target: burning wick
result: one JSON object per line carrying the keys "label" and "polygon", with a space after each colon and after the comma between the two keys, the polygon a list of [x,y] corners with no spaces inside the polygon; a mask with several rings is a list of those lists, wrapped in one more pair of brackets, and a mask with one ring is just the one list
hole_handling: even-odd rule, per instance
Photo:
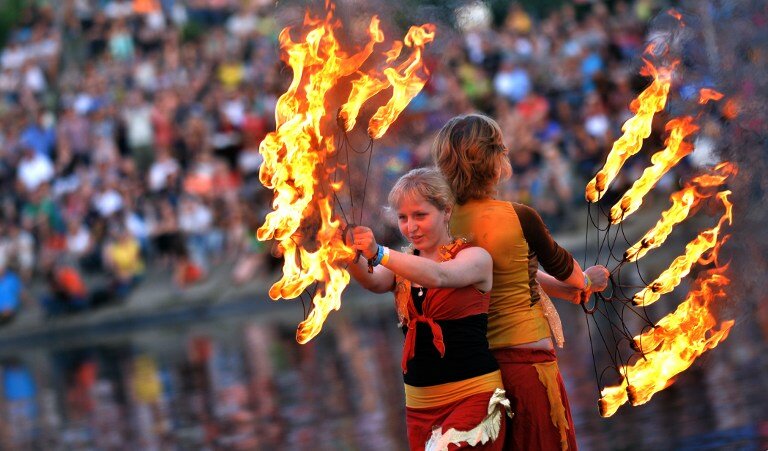
{"label": "burning wick", "polygon": [[627,385],[627,388],[626,388],[628,400],[632,405],[637,405],[636,402],[638,401],[636,389],[635,387],[631,385]]}
{"label": "burning wick", "polygon": [[347,123],[348,119],[346,114],[343,112],[341,108],[338,108],[336,119],[337,125],[341,130],[347,130]]}
{"label": "burning wick", "polygon": [[624,197],[622,200],[621,205],[621,209],[626,213],[631,207],[631,198],[627,197]]}
{"label": "burning wick", "polygon": [[598,401],[598,407],[600,416],[604,418],[606,418],[610,415],[607,414],[608,410],[608,403],[604,398],[600,398]]}
{"label": "burning wick", "polygon": [[[605,189],[605,174],[603,173],[598,173],[596,176],[596,183],[595,188],[597,192],[602,194],[602,193]],[[601,196],[598,196],[598,200],[599,198]]]}

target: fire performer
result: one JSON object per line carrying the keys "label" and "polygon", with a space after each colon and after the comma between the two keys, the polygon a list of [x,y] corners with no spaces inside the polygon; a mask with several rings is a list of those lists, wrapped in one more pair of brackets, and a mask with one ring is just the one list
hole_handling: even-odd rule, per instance
{"label": "fire performer", "polygon": [[[488,341],[501,370],[505,389],[515,415],[507,435],[506,449],[534,450],[577,449],[575,433],[566,392],[558,367],[552,339],[563,336],[557,313],[545,293],[577,303],[592,292],[605,290],[609,273],[604,266],[594,266],[583,272],[570,253],[555,242],[538,214],[531,207],[494,199],[497,183],[511,176],[511,168],[499,125],[491,118],[477,114],[454,117],[438,133],[432,147],[433,160],[450,184],[457,203],[449,228],[454,235],[469,237],[472,243],[488,251],[493,258],[493,283],[488,318]],[[540,263],[548,274],[537,271]]]}
{"label": "fire performer", "polygon": [[487,450],[502,450],[509,404],[505,397],[499,368],[489,349],[486,336],[489,293],[492,283],[492,258],[486,251],[449,236],[448,225],[454,203],[449,186],[436,169],[416,169],[401,177],[388,196],[390,209],[396,211],[400,231],[410,242],[410,252],[398,252],[379,245],[370,228],[357,226],[352,231],[352,246],[361,252],[368,261],[367,266],[362,259],[349,265],[350,274],[367,289],[379,293],[394,291],[397,310],[405,335],[402,363],[405,387],[408,440],[412,450],[480,449]]}

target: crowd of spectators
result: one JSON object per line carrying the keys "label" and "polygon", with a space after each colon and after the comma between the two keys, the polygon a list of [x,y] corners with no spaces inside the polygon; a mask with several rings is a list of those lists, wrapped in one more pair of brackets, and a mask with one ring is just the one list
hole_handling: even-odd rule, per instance
{"label": "crowd of spectators", "polygon": [[[266,266],[269,254],[253,234],[269,209],[271,194],[258,182],[260,140],[274,127],[274,103],[290,81],[290,73],[279,60],[277,36],[286,19],[303,15],[287,6],[277,17],[275,2],[260,0],[66,0],[31,2],[14,28],[0,57],[0,210],[0,283],[21,288],[39,276],[50,285],[50,298],[43,303],[49,313],[84,308],[101,298],[125,296],[139,282],[148,266],[167,270],[182,287],[203,279],[213,264],[225,258],[236,262],[232,277],[242,282]],[[432,78],[376,152],[375,176],[393,178],[412,167],[429,163],[428,149],[434,132],[453,114],[481,110],[495,117],[505,131],[515,176],[505,187],[504,197],[534,205],[554,231],[571,223],[570,209],[582,195],[579,188],[604,156],[629,114],[628,104],[637,92],[633,71],[643,49],[647,23],[659,6],[655,0],[588,2],[576,8],[569,1],[539,17],[513,2],[504,16],[495,18],[478,2],[479,20],[464,23],[457,13],[456,33],[447,33],[439,54],[427,54]],[[80,280],[85,273],[108,274],[108,285],[96,288]],[[0,313],[18,310],[20,296],[0,296]],[[381,204],[388,185],[372,183],[369,205]]]}

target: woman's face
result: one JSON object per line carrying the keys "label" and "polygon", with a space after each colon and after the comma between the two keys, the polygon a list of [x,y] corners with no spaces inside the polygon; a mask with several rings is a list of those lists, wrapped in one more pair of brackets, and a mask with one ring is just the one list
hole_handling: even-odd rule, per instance
{"label": "woman's face", "polygon": [[439,209],[418,194],[404,196],[397,207],[398,223],[401,234],[412,243],[415,248],[423,252],[429,252],[445,242],[448,237],[447,225],[449,218],[449,212]]}

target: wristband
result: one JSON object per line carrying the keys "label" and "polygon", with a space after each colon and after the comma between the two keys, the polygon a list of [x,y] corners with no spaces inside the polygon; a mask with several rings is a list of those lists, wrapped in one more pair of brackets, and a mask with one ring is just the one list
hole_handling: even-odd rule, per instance
{"label": "wristband", "polygon": [[374,267],[380,264],[382,260],[384,253],[383,246],[379,245],[377,245],[377,251],[375,255],[372,259],[368,260],[369,266]]}
{"label": "wristband", "polygon": [[584,279],[584,286],[583,290],[588,290],[591,288],[592,284],[592,282],[588,275],[585,273],[583,273]]}
{"label": "wristband", "polygon": [[388,263],[390,256],[390,250],[389,248],[385,246],[381,246],[383,249],[383,254],[380,263],[381,265],[385,265]]}
{"label": "wristband", "polygon": [[383,247],[384,246],[378,245],[377,246],[377,254],[374,261],[374,266],[376,266],[380,264],[382,260],[384,252]]}

